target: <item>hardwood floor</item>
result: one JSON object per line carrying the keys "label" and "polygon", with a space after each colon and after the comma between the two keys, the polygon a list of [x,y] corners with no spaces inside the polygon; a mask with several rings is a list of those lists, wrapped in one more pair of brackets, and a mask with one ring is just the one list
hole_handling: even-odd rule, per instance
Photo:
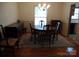
{"label": "hardwood floor", "polygon": [[26,56],[37,57],[53,57],[54,55],[54,57],[58,56],[56,57],[60,56],[58,57],[63,56],[77,56],[78,52],[77,54],[77,50],[73,50],[75,51],[70,55],[66,52],[67,48],[63,47],[65,48],[42,48],[38,49],[40,48],[35,48],[31,49],[31,48],[20,49],[17,51],[16,52],[16,56],[23,56],[28,57]]}
{"label": "hardwood floor", "polygon": [[[8,53],[8,56],[11,56],[9,55],[13,56],[22,57],[61,57],[68,56],[66,57],[75,56],[73,57],[79,56],[79,45],[75,43],[72,39],[67,37],[68,39],[67,40],[72,43],[75,44],[75,47],[71,47],[74,48],[73,52],[72,53],[68,53],[67,51],[68,47],[62,47],[56,48],[58,47],[50,48],[21,48],[15,49],[15,52]],[[12,54],[15,53],[15,55],[11,55],[11,53]],[[13,50],[12,49],[12,51],[13,51]],[[5,52],[4,51],[4,53],[5,53]]]}
{"label": "hardwood floor", "polygon": [[63,56],[61,57],[68,56],[66,57],[74,56],[75,57],[79,55],[79,46],[78,48],[79,45],[75,43],[72,39],[67,37],[68,39],[67,40],[72,43],[75,44],[75,47],[71,47],[75,49],[73,51],[70,55],[67,51],[67,49],[70,47],[62,47],[56,48],[58,47],[54,48],[56,47],[52,48],[24,48],[16,49],[16,53],[15,51],[17,57],[18,56],[24,57],[22,56],[27,57],[58,57]]}

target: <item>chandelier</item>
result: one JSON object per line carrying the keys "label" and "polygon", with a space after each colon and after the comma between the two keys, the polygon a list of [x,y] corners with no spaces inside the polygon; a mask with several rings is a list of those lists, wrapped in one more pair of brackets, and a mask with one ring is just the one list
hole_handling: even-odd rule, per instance
{"label": "chandelier", "polygon": [[42,4],[38,4],[38,7],[42,9],[48,9],[50,6],[50,4],[44,4],[46,3]]}

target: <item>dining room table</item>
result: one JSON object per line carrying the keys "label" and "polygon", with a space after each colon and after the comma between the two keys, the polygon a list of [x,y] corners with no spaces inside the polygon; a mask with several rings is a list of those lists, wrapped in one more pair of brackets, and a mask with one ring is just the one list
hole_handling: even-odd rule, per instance
{"label": "dining room table", "polygon": [[34,40],[36,43],[41,42],[42,43],[46,41],[46,39],[49,43],[49,45],[53,43],[54,43],[55,35],[55,28],[51,28],[53,27],[50,25],[44,25],[42,28],[40,25],[36,25],[32,28],[34,28],[34,32],[36,33],[34,37],[36,38]]}

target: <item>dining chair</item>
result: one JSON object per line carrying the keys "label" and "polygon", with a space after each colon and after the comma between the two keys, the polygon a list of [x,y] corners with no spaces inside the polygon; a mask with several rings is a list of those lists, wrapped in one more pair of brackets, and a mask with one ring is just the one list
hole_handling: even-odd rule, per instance
{"label": "dining chair", "polygon": [[[8,41],[5,37],[4,33],[4,29],[2,25],[0,25],[0,56],[9,56],[8,53],[12,52],[9,50],[8,49],[10,48],[12,51],[13,48],[9,46],[8,45]],[[12,53],[13,55],[15,54],[13,53]],[[13,50],[13,52],[14,52],[14,51]],[[11,48],[12,48],[12,49],[11,49]]]}
{"label": "dining chair", "polygon": [[54,43],[55,33],[55,28],[51,26],[53,25],[45,25],[44,28],[45,31],[46,29],[46,33],[45,36],[46,34],[46,39],[50,41],[48,42],[51,43],[49,42]]}
{"label": "dining chair", "polygon": [[6,45],[8,45],[8,41],[5,37],[5,32],[3,26],[4,25],[0,25],[0,39],[1,43],[3,41],[5,41]]}
{"label": "dining chair", "polygon": [[31,23],[28,24],[30,24],[31,36],[31,41],[35,41],[34,42],[35,45],[37,40],[36,39],[38,36],[38,34],[34,27],[32,27]]}
{"label": "dining chair", "polygon": [[56,30],[55,33],[55,39],[58,40],[58,34],[60,34],[62,29],[62,22],[59,20],[51,20],[51,22],[50,22],[53,28],[54,26]]}
{"label": "dining chair", "polygon": [[[58,26],[58,32],[61,33],[61,30],[62,30],[62,25],[63,25],[62,22],[60,20],[51,20],[50,24],[54,27],[57,27]],[[59,25],[59,26],[58,25]]]}
{"label": "dining chair", "polygon": [[61,31],[61,22],[59,21],[57,21],[53,23],[52,26],[53,27],[55,28],[55,40],[58,40],[58,35]]}
{"label": "dining chair", "polygon": [[[17,41],[17,39],[13,39],[5,36],[7,35],[5,32],[3,25],[0,25],[0,50],[1,54],[0,55],[2,56],[9,56],[8,53],[11,52],[9,49],[13,50],[12,51],[12,57],[13,56],[15,56],[15,51],[17,44],[18,39]],[[6,50],[7,52],[7,53],[5,52]],[[2,51],[2,49],[3,49],[3,50]],[[5,55],[5,54],[6,54],[7,55]]]}

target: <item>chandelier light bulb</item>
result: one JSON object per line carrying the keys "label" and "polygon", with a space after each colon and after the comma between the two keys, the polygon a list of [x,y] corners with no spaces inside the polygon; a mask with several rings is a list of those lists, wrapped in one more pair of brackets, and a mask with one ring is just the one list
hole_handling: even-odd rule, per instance
{"label": "chandelier light bulb", "polygon": [[46,4],[43,4],[42,8],[44,9],[46,6]]}
{"label": "chandelier light bulb", "polygon": [[47,10],[50,6],[51,5],[47,5]]}
{"label": "chandelier light bulb", "polygon": [[41,8],[41,4],[38,4],[38,7]]}
{"label": "chandelier light bulb", "polygon": [[42,9],[47,9],[51,6],[48,4],[48,5],[44,3],[43,5],[39,4],[38,5],[39,8]]}

